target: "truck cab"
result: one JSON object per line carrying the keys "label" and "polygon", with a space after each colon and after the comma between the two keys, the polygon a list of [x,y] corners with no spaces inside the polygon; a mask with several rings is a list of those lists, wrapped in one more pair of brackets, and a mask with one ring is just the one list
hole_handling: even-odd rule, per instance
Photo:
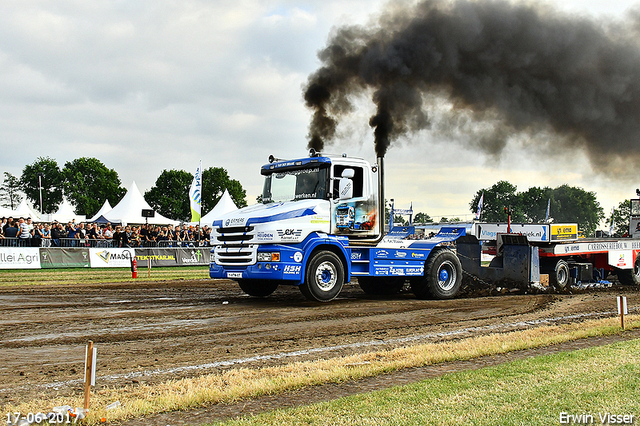
{"label": "truck cab", "polygon": [[462,273],[460,263],[447,244],[464,234],[464,230],[448,229],[430,241],[410,241],[391,235],[384,239],[383,173],[382,158],[373,164],[359,158],[318,154],[312,150],[308,158],[281,160],[273,157],[261,168],[264,184],[261,203],[228,213],[212,223],[210,277],[235,279],[243,291],[255,297],[266,297],[282,284],[296,285],[307,299],[325,302],[334,299],[353,275],[357,276],[361,289],[370,294],[388,294],[400,290],[406,279],[411,279],[413,292],[419,297],[449,298],[458,293]]}

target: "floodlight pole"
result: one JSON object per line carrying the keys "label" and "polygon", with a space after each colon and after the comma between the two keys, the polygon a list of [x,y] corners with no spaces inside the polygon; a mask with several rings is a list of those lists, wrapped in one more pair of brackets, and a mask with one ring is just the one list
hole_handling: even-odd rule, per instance
{"label": "floodlight pole", "polygon": [[43,208],[42,189],[42,172],[39,172],[38,175],[39,190],[40,202],[40,213],[42,216],[43,212]]}

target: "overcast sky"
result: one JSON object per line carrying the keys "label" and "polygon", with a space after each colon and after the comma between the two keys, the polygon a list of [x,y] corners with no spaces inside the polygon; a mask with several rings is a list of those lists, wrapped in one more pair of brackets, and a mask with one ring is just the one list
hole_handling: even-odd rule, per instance
{"label": "overcast sky", "polygon": [[[347,24],[366,23],[387,2],[377,1],[326,0],[142,1],[67,0],[20,1],[0,0],[0,170],[20,176],[23,168],[41,156],[55,158],[60,166],[78,157],[95,157],[118,172],[123,185],[128,188],[134,180],[143,193],[151,188],[163,169],[194,171],[201,159],[204,167],[223,167],[247,189],[249,205],[254,203],[263,183],[258,170],[270,154],[283,158],[305,156],[310,113],[304,106],[301,90],[309,75],[321,65],[316,54],[326,43],[332,28]],[[425,142],[422,134],[393,146],[386,155],[387,198],[395,198],[397,207],[406,208],[413,202],[414,210],[426,212],[433,217],[454,216],[470,218],[469,203],[476,191],[504,179],[516,184],[523,191],[533,186],[558,186],[566,183],[596,192],[605,213],[624,199],[632,197],[639,182],[611,180],[593,172],[580,151],[559,159],[535,157],[512,146],[498,160],[442,142]],[[373,140],[367,121],[373,107],[364,103],[345,128],[349,135],[326,151],[354,155],[374,161]],[[620,19],[635,2],[619,0],[597,1],[557,0],[558,6],[569,12]]]}

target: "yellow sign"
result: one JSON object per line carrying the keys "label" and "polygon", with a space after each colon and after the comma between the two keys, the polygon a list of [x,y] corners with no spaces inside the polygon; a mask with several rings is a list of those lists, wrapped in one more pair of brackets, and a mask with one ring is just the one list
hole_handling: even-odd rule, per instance
{"label": "yellow sign", "polygon": [[551,224],[551,240],[570,240],[578,238],[578,229],[577,224]]}

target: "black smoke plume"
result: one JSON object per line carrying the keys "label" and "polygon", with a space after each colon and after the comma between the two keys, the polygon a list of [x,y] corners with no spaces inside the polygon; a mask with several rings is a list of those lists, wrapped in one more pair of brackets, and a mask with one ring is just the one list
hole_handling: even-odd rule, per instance
{"label": "black smoke plume", "polygon": [[[489,154],[499,154],[512,134],[521,132],[534,134],[544,131],[557,136],[558,148],[585,148],[593,164],[604,165],[615,159],[640,158],[640,52],[637,29],[625,22],[596,21],[592,18],[561,13],[547,5],[515,4],[504,1],[428,0],[415,5],[388,9],[372,27],[349,26],[334,30],[326,47],[318,55],[324,65],[309,77],[304,96],[307,105],[314,112],[309,133],[309,146],[319,151],[336,137],[336,128],[342,118],[353,110],[353,98],[371,93],[377,109],[369,124],[374,128],[376,154],[383,157],[391,143],[402,135],[429,128],[431,119],[424,104],[431,93],[443,96],[453,106],[452,116],[463,110],[480,121],[484,117],[500,117],[490,139],[475,144]],[[451,126],[456,126],[456,119],[450,119]]]}

